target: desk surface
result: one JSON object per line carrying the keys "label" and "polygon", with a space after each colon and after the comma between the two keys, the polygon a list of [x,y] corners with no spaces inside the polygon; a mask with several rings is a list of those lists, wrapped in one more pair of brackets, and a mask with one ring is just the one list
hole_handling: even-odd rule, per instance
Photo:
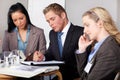
{"label": "desk surface", "polygon": [[[57,75],[58,76],[58,80],[62,80],[62,75],[59,70],[56,70],[52,71],[44,73],[39,74],[36,76],[44,76]],[[0,80],[15,80],[17,78],[13,76],[0,74]]]}
{"label": "desk surface", "polygon": [[[43,73],[51,72],[52,71],[59,70],[59,67],[57,66],[41,66],[43,67],[37,66],[29,66],[20,64],[20,65],[8,67],[2,68],[0,68],[0,74],[5,75],[13,76],[18,77],[20,77],[29,78],[37,75]],[[23,75],[23,73],[24,73],[24,74]]]}

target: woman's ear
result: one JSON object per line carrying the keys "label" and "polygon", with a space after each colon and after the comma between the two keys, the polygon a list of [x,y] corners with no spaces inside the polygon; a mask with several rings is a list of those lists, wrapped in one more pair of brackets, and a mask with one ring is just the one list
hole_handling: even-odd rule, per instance
{"label": "woman's ear", "polygon": [[102,20],[98,20],[97,25],[99,26],[103,26],[103,21]]}

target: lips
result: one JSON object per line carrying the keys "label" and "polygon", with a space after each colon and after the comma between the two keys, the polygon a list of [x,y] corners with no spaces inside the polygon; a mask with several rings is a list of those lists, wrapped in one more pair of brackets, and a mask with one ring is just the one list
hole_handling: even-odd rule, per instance
{"label": "lips", "polygon": [[55,30],[56,29],[53,25],[52,28],[53,29]]}

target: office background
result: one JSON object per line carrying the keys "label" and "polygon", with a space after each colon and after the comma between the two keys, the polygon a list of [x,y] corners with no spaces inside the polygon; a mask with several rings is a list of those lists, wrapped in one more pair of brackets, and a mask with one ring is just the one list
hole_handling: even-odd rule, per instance
{"label": "office background", "polygon": [[[83,13],[87,10],[93,7],[97,6],[101,6],[105,8],[109,11],[117,25],[118,25],[118,29],[120,29],[120,8],[119,10],[120,4],[120,0],[91,0],[93,1],[89,0],[62,0],[65,1],[64,5],[63,5],[65,8],[67,12],[69,20],[74,24],[77,25],[81,25],[82,27],[82,23],[81,18]],[[4,34],[4,30],[7,29],[7,14],[9,7],[13,4],[17,2],[21,2],[29,11],[29,0],[0,0],[0,11],[1,9],[0,14],[0,38],[2,41]],[[47,43],[49,42],[48,35],[48,31],[51,29],[48,24],[46,27],[48,26],[48,30],[46,29],[44,29],[44,33],[45,33],[47,41]],[[39,25],[38,27],[40,26],[42,29],[42,27],[44,28],[44,26],[43,26]],[[1,51],[1,45],[3,44],[0,44],[0,53]],[[41,1],[42,0],[39,0],[41,4],[42,4]],[[36,6],[36,9],[38,9],[38,6]],[[37,23],[41,22],[37,20],[37,19],[35,20],[39,22]],[[37,0],[32,0],[35,1],[39,1]],[[50,1],[48,0],[43,0],[46,1]],[[56,0],[59,1],[61,2],[61,0]],[[37,25],[36,23],[35,25]],[[31,15],[30,16],[31,18]]]}

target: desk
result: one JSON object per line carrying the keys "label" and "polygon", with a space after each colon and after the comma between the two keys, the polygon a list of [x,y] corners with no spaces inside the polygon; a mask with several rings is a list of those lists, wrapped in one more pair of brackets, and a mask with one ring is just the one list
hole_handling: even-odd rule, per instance
{"label": "desk", "polygon": [[4,75],[2,74],[0,74],[0,80],[15,80],[16,77]]}
{"label": "desk", "polygon": [[59,66],[39,66],[27,65],[19,64],[6,67],[4,67],[4,64],[1,64],[0,71],[0,80],[2,79],[3,80],[15,80],[16,77],[30,78],[36,76],[47,76],[51,75],[49,76],[53,75],[57,75],[59,79],[57,80],[62,80],[62,76],[59,70]]}
{"label": "desk", "polygon": [[[43,76],[56,75],[58,76],[58,80],[62,80],[62,76],[59,70],[53,70],[55,71],[51,71],[46,73],[42,73],[36,76]],[[15,80],[16,78],[17,77],[11,76],[9,76],[0,74],[0,80]]]}

